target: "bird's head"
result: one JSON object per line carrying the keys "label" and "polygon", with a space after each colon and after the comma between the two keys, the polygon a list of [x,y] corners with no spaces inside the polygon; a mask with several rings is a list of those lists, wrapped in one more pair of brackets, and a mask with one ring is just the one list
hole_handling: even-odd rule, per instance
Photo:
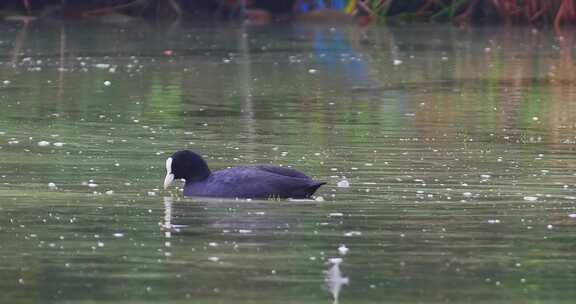
{"label": "bird's head", "polygon": [[187,150],[183,150],[175,153],[166,160],[166,176],[164,182],[164,187],[166,190],[175,179],[183,179],[187,182],[201,181],[207,178],[211,173],[204,159],[197,153]]}

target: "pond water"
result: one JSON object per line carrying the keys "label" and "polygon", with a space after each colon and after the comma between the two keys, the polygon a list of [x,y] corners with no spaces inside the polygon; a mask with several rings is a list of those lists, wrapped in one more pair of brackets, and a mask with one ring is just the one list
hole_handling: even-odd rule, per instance
{"label": "pond water", "polygon": [[[66,23],[0,24],[0,291],[1,303],[467,303],[574,303],[576,296],[576,75],[573,32],[558,34],[545,30],[502,28],[458,29],[447,26],[371,27],[291,24],[256,27],[225,24],[158,26],[141,23],[119,25]],[[329,183],[318,191],[316,201],[250,201],[185,199],[178,190],[163,191],[164,159],[182,147],[200,152],[214,169],[250,163],[269,163],[292,166]]]}

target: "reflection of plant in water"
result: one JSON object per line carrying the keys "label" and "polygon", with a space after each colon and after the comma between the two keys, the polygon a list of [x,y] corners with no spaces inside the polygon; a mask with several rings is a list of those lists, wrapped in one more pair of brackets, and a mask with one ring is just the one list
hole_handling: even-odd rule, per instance
{"label": "reflection of plant in water", "polygon": [[[481,18],[501,21],[507,23],[553,23],[557,29],[564,23],[572,23],[576,22],[576,7],[573,0],[561,0],[557,1],[543,0],[489,0],[485,1],[477,0],[453,0],[449,1],[427,0],[413,1],[403,7],[404,10],[413,11],[415,15],[426,15],[435,20],[447,19],[452,20],[458,23],[466,23]],[[391,3],[394,1],[387,1],[365,1],[368,2],[384,2]],[[378,11],[381,13],[387,13],[387,11]]]}
{"label": "reflection of plant in water", "polygon": [[[76,14],[83,17],[103,16],[117,14],[129,14],[135,16],[145,16],[157,18],[168,18],[177,19],[187,15],[202,7],[206,8],[208,13],[221,13],[225,15],[243,17],[247,7],[266,10],[272,7],[281,14],[287,14],[291,11],[296,14],[329,9],[356,16],[369,16],[377,18],[403,18],[412,19],[416,18],[435,21],[453,21],[457,23],[467,23],[480,20],[487,20],[506,23],[552,24],[559,29],[563,24],[576,22],[576,6],[573,0],[417,0],[396,1],[392,0],[315,0],[269,1],[263,6],[264,1],[232,0],[207,0],[199,1],[163,0],[89,0],[85,1],[61,1],[61,10],[80,10]],[[13,0],[11,5],[20,2],[18,6],[29,15],[42,8],[49,10],[50,4],[58,1]],[[76,2],[83,2],[84,7],[79,8]]]}
{"label": "reflection of plant in water", "polygon": [[348,0],[343,10],[348,14],[357,15],[369,15],[373,17],[396,17],[413,19],[415,17],[438,21],[443,20],[449,20],[458,23],[467,23],[481,19],[493,20],[506,23],[553,23],[557,29],[564,23],[576,23],[576,7],[573,0],[561,0],[557,1],[543,0],[488,0],[484,1],[478,0],[421,0],[405,1],[383,0]]}

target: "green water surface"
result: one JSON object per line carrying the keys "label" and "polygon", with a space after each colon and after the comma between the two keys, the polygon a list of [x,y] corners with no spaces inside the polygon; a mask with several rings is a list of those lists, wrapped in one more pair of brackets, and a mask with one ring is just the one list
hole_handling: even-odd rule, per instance
{"label": "green water surface", "polygon": [[[184,24],[167,27],[141,23],[118,25],[34,22],[0,24],[0,303],[574,303],[576,296],[576,75],[573,32],[504,28],[469,29],[424,25],[398,28],[295,24],[255,27],[226,24]],[[184,199],[178,189],[163,191],[164,160],[182,147],[204,154],[213,170],[248,163],[289,165],[329,184],[319,190],[315,201],[251,201]]]}

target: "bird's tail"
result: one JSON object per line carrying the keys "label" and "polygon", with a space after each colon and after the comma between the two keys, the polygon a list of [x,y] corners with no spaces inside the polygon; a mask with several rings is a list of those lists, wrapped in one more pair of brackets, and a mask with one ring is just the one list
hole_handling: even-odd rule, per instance
{"label": "bird's tail", "polygon": [[307,196],[309,197],[313,195],[318,189],[319,188],[323,185],[327,184],[327,182],[314,182],[309,188],[308,186],[308,191]]}

